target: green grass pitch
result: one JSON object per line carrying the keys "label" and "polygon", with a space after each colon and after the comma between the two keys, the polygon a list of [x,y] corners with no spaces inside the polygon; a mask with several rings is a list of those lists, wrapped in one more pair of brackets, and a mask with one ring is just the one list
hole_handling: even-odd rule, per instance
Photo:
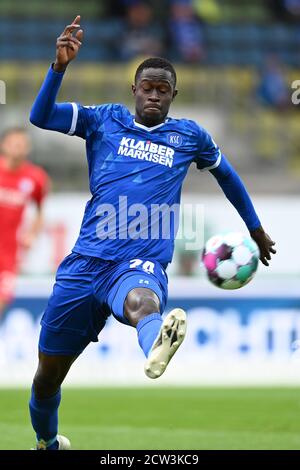
{"label": "green grass pitch", "polygon": [[[125,449],[164,449],[168,450],[183,449],[189,450],[216,449],[300,449],[300,388],[172,388],[150,388],[99,388],[63,389],[63,398],[60,411],[60,433],[66,435],[71,441],[73,449],[96,449],[100,450]],[[28,449],[34,445],[34,436],[29,420],[27,403],[30,390],[17,390],[0,389],[0,449]]]}

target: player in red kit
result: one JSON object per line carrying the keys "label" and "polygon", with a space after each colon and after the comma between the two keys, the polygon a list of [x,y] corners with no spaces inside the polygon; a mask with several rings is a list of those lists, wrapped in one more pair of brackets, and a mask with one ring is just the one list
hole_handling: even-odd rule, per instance
{"label": "player in red kit", "polygon": [[[29,137],[25,129],[19,128],[12,128],[5,131],[1,137],[0,146],[0,260],[0,317],[7,304],[13,300],[15,280],[18,272],[19,257],[21,249],[29,249],[41,229],[43,216],[42,211],[42,205],[44,198],[47,193],[49,180],[45,171],[40,167],[31,163],[27,159],[31,150],[31,145]],[[25,231],[21,231],[24,211],[30,201],[36,205],[36,213],[30,228]]]}

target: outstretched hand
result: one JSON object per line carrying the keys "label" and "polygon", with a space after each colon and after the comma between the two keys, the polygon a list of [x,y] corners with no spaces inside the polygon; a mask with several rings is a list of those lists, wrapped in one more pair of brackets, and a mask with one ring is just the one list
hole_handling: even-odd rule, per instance
{"label": "outstretched hand", "polygon": [[82,43],[83,31],[80,27],[79,21],[81,17],[78,15],[71,24],[66,27],[61,35],[57,38],[56,47],[56,60],[53,69],[58,72],[64,71],[71,60],[72,61],[76,56]]}
{"label": "outstretched hand", "polygon": [[271,240],[271,239],[268,234],[264,231],[262,227],[259,227],[259,228],[250,232],[250,234],[253,239],[257,244],[259,248],[260,252],[260,259],[263,264],[267,266],[269,266],[268,260],[269,262],[271,259],[271,253],[276,255],[276,251],[273,247],[275,244],[275,242]]}

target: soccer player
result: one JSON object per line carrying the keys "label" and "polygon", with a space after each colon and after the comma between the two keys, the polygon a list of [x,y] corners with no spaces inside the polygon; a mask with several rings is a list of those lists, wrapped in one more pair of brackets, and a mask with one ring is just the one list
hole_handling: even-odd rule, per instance
{"label": "soccer player", "polygon": [[194,161],[200,170],[208,170],[216,179],[245,222],[252,236],[260,248],[261,260],[267,266],[271,253],[275,253],[274,243],[264,231],[244,186],[236,173],[207,132],[193,121],[168,117],[169,108],[177,93],[175,69],[167,60],[159,58],[146,59],[137,69],[132,90],[135,102],[135,116],[122,104],[110,104],[89,107],[73,103],[54,103],[67,66],[75,58],[82,43],[83,32],[80,28],[78,15],[57,39],[56,60],[51,66],[32,108],[30,121],[38,127],[81,137],[86,140],[91,198],[87,203],[79,236],[71,254],[66,257],[58,268],[55,285],[41,322],[42,326],[39,341],[39,364],[33,382],[30,404],[31,421],[37,437],[37,450],[68,449],[71,445],[66,438],[58,435],[58,409],[61,397],[60,387],[71,365],[91,341],[95,342],[110,313],[122,323],[136,328],[139,344],[146,356],[145,373],[149,378],[157,378],[164,372],[169,361],[182,342],[187,328],[184,310],[174,309],[162,320],[167,298],[167,280],[166,269],[172,258],[176,223],[170,217],[171,235],[165,237],[161,225],[169,214],[158,209],[169,207],[180,201],[181,186],[190,164]]}
{"label": "soccer player", "polygon": [[[27,161],[31,148],[30,138],[24,128],[8,128],[3,134],[0,141],[0,219],[1,223],[0,238],[0,317],[6,306],[12,301],[14,294],[15,281],[18,270],[18,265],[24,250],[30,249],[42,226],[43,220],[43,201],[48,189],[48,176],[42,168]],[[37,209],[31,225],[26,231],[22,230],[22,224],[24,209],[32,201]]]}

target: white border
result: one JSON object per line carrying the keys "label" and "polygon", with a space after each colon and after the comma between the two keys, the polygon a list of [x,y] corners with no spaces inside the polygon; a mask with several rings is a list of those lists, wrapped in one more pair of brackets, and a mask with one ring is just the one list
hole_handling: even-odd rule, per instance
{"label": "white border", "polygon": [[200,171],[204,172],[205,171],[214,169],[218,167],[221,161],[222,156],[221,151],[219,151],[219,155],[216,161],[213,165],[206,167],[200,170]]}
{"label": "white border", "polygon": [[76,129],[77,122],[78,118],[78,107],[76,103],[69,103],[72,105],[73,111],[72,121],[70,129],[68,133],[68,135],[73,135]]}
{"label": "white border", "polygon": [[152,127],[148,127],[136,122],[134,119],[134,124],[135,126],[147,131],[151,132],[152,131],[157,129],[161,127],[168,122],[166,121],[165,121],[162,123]]}

